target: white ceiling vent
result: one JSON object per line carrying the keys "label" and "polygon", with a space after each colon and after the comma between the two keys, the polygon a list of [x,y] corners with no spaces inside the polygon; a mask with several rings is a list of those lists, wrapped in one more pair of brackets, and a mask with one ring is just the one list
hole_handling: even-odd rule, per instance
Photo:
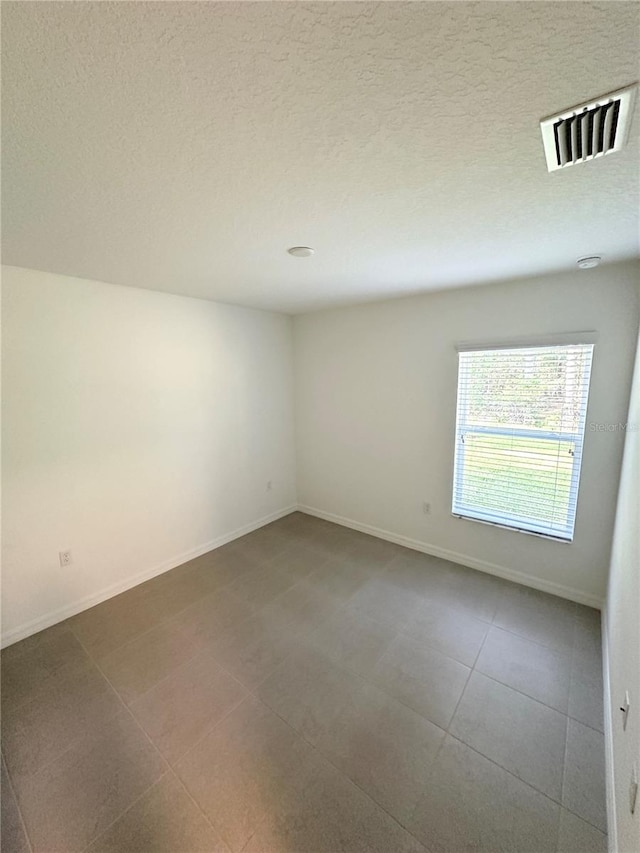
{"label": "white ceiling vent", "polygon": [[628,136],[632,115],[636,89],[636,84],[600,97],[594,101],[574,107],[561,113],[545,119],[540,122],[547,165],[549,172],[619,151],[624,147]]}

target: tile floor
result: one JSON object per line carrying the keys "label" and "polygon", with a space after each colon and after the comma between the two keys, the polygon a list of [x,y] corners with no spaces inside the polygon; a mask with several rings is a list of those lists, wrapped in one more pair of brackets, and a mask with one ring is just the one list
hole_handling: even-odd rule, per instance
{"label": "tile floor", "polygon": [[379,853],[590,853],[606,851],[599,615],[596,611],[296,513],[4,650],[2,654],[2,846],[4,853],[200,853],[289,853],[353,851]]}

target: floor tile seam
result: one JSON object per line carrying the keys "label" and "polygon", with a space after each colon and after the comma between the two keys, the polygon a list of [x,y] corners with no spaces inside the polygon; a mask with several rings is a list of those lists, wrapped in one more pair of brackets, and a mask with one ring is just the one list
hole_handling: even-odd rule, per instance
{"label": "floor tile seam", "polygon": [[485,642],[486,634],[481,643],[480,650],[476,653],[473,665],[468,663],[449,654],[434,646],[430,641],[419,638],[408,630],[404,628],[399,628],[392,641],[397,640],[400,636],[405,637],[436,655],[440,656],[459,664],[471,670],[475,668],[475,663]]}
{"label": "floor tile seam", "polygon": [[223,715],[194,742],[185,752],[181,754],[179,758],[173,759],[173,763],[167,762],[171,768],[175,771],[178,764],[199,747],[201,743],[226,721],[229,716],[236,711],[246,702],[250,699],[258,700],[257,696],[251,692],[248,688],[244,688],[247,694]]}
{"label": "floor tile seam", "polygon": [[244,690],[248,689],[218,661],[213,650],[207,646],[205,646],[197,649],[196,653],[175,667],[169,672],[132,701],[127,707],[132,708],[136,705],[150,693],[176,675],[179,670],[185,669],[191,665],[199,655],[207,655],[213,662],[220,669]]}
{"label": "floor tile seam", "polygon": [[567,759],[569,738],[569,734],[568,730],[569,726],[569,721],[577,722],[578,724],[588,728],[604,738],[604,733],[585,724],[581,723],[581,721],[568,718],[567,723],[567,730],[565,742],[565,747],[563,763],[562,786],[561,791],[562,805],[565,809],[581,819],[585,822],[602,832],[602,829],[594,824],[589,820],[581,815],[578,815],[569,808],[568,806],[564,805],[565,795],[565,788],[567,769]]}
{"label": "floor tile seam", "polygon": [[[294,588],[299,586],[304,582],[305,578],[299,578],[292,581],[292,584],[267,602],[261,605],[255,609],[253,616],[259,615],[264,609],[274,604],[282,597],[288,593]],[[242,601],[237,594],[234,594],[235,597]],[[246,602],[242,602],[246,605]]]}
{"label": "floor tile seam", "polygon": [[107,827],[96,835],[94,835],[80,853],[87,853],[93,844],[101,838],[122,818],[141,800],[144,798],[153,787],[167,777],[171,772],[170,768],[163,772],[161,776],[152,783],[141,793],[121,812],[109,823]]}
{"label": "floor tile seam", "polygon": [[520,633],[514,628],[506,627],[497,623],[495,621],[490,625],[504,632],[536,645],[544,649],[561,654],[566,654],[569,659],[570,666],[572,665],[573,655],[573,647],[564,646],[560,648],[543,643],[524,634]]}
{"label": "floor tile seam", "polygon": [[457,607],[455,603],[449,600],[445,603],[435,598],[431,598],[426,594],[412,590],[406,588],[395,584],[391,583],[397,590],[403,591],[416,596],[423,602],[434,606],[438,608],[450,611],[454,614],[476,620],[490,627],[494,625],[495,623],[480,616],[465,608]]}
{"label": "floor tile seam", "polygon": [[563,810],[582,821],[583,822],[600,833],[606,838],[608,837],[608,826],[606,831],[602,830],[602,828],[593,823],[587,818],[579,814],[578,814],[566,805],[561,804],[561,811]]}
{"label": "floor tile seam", "polygon": [[[122,695],[107,677],[101,667],[99,667],[102,674],[108,681],[111,687],[115,690],[119,697],[128,709],[132,705],[160,683],[175,674],[176,670],[193,662],[197,655],[205,650],[195,644],[193,650],[189,653],[187,658],[175,666],[164,676],[157,682],[152,685],[141,694],[133,699],[128,703]],[[98,662],[94,660],[95,666],[99,666]]]}
{"label": "floor tile seam", "polygon": [[[158,754],[167,768],[161,776],[165,775],[170,766],[164,757],[159,751],[146,732],[140,725],[122,698],[115,689],[96,661],[92,661],[117,699],[132,719],[135,725]],[[40,774],[60,760],[69,752],[80,743],[90,737],[96,736],[92,733],[79,736],[74,739],[65,750],[47,762],[26,778],[33,778]],[[116,716],[117,711],[115,711],[101,722],[104,724]],[[87,847],[94,841],[97,836],[93,836],[88,842]],[[118,815],[117,819],[129,809],[128,805],[125,810]],[[145,793],[158,780],[155,780],[152,784],[145,789]],[[81,641],[78,638],[78,642],[82,645]]]}
{"label": "floor tile seam", "polygon": [[[96,661],[96,665],[107,682],[118,697],[124,709],[127,711],[135,725],[159,757],[165,766],[165,771],[146,789],[145,793],[162,778],[169,772],[178,778],[172,766],[162,753],[159,748],[137,719],[129,706],[125,703],[123,698],[119,695]],[[211,826],[215,833],[219,835],[217,828],[213,826],[198,804],[187,790],[182,782],[179,778],[178,780],[184,789],[189,797],[203,814],[208,824]],[[243,697],[238,704],[225,715],[225,719],[227,717],[247,697]],[[132,802],[116,819],[120,819],[133,804]],[[95,840],[97,836],[94,836],[89,842],[85,851]]]}
{"label": "floor tile seam", "polygon": [[[106,654],[99,658],[91,654],[90,650],[83,644],[82,639],[75,632],[72,625],[71,630],[78,641],[86,652],[96,664],[107,659],[113,654],[138,641],[156,629],[165,626],[175,620],[180,616],[188,609],[211,595],[215,594],[216,590],[200,597],[180,610],[167,616],[163,617],[151,627],[139,633],[112,649]],[[231,593],[236,600],[244,604],[238,596],[229,589],[225,589],[225,592]],[[179,625],[176,626],[181,634],[188,636]],[[245,621],[256,614],[252,613],[241,621]],[[223,589],[222,585],[219,589]]]}
{"label": "floor tile seam", "polygon": [[[271,713],[273,714],[291,730],[296,737],[303,741],[305,745],[311,749],[313,753],[329,764],[338,773],[340,777],[355,788],[369,800],[374,806],[384,812],[388,817],[416,840],[426,850],[425,845],[396,817],[391,813],[368,792],[332,761],[332,753],[314,744],[310,741],[276,710],[256,695],[255,699]],[[270,816],[266,815],[259,823],[251,837],[256,834],[262,824],[263,820],[267,820]],[[435,754],[431,761],[435,761]]]}
{"label": "floor tile seam", "polygon": [[567,657],[569,661],[569,668],[573,669],[573,647],[567,647],[559,648],[555,646],[548,645],[530,637],[520,633],[515,628],[508,628],[493,622],[490,626],[534,645],[538,647]]}
{"label": "floor tile seam", "polygon": [[[145,793],[151,789],[172,767],[145,730],[139,723],[131,709],[120,695],[104,672],[98,661],[94,662],[100,673],[111,689],[119,699],[120,703],[131,719],[134,725],[146,740],[165,766],[165,771],[146,788]],[[88,840],[88,848],[95,840],[96,836]],[[130,807],[131,803],[127,808],[118,815],[118,820]]]}
{"label": "floor tile seam", "polygon": [[[436,727],[446,734],[448,730],[432,720],[397,696],[391,693],[371,676],[350,668],[340,662],[329,656],[323,651],[314,647],[313,650],[326,660],[329,663],[346,675],[352,678],[354,677],[365,685],[373,687],[381,692],[387,698],[420,717],[431,725]],[[463,690],[456,706],[456,710],[461,699],[472,672],[470,668]],[[282,662],[261,684],[277,672],[288,660]],[[377,660],[375,666],[384,655],[386,649]],[[448,724],[451,725],[455,711]],[[267,705],[274,713],[278,713],[268,705]],[[449,658],[458,664],[453,658]],[[262,700],[264,704],[268,704]],[[295,654],[295,651],[290,654]],[[256,698],[261,698],[256,695]]]}
{"label": "floor tile seam", "polygon": [[[554,706],[543,701],[504,681],[494,675],[489,674],[478,668],[474,667],[473,671],[480,675],[517,693],[522,696],[564,716],[569,717],[568,711],[563,711]],[[568,705],[568,697],[567,699],[567,707]]]}
{"label": "floor tile seam", "polygon": [[3,754],[2,759],[9,784],[10,792],[13,797],[25,838],[27,842],[29,853],[33,853],[34,848],[31,840],[17,795],[15,789],[9,768]]}
{"label": "floor tile seam", "polygon": [[572,722],[577,723],[585,728],[589,729],[604,738],[604,730],[584,722],[570,714],[567,714],[568,720]]}
{"label": "floor tile seam", "polygon": [[[236,702],[232,706],[228,708],[220,718],[216,720],[200,735],[196,741],[177,757],[171,759],[165,758],[165,760],[171,769],[175,772],[176,765],[190,752],[195,748],[209,735],[232,714],[252,695],[246,688],[243,688],[245,694]],[[146,735],[152,740],[154,739],[144,730]],[[160,752],[159,746],[155,748]],[[137,723],[144,729],[141,723]]]}
{"label": "floor tile seam", "polygon": [[215,823],[207,814],[197,800],[196,800],[188,789],[184,782],[178,775],[172,766],[169,772],[178,783],[189,799],[194,805],[202,816],[207,824],[212,830],[215,836],[217,836],[227,848],[230,853],[233,849],[218,826]]}
{"label": "floor tile seam", "polygon": [[[35,770],[24,775],[24,781],[32,779],[44,772],[59,760],[62,760],[67,753],[84,740],[91,736],[88,734],[75,736],[68,746],[58,754],[46,761]],[[122,704],[122,700],[120,696],[108,680],[100,669],[100,674],[104,679],[117,700]],[[115,717],[120,709],[117,708],[103,719],[100,723],[105,724]],[[9,765],[5,762],[8,771],[9,773]]]}
{"label": "floor tile seam", "polygon": [[541,790],[529,782],[523,779],[515,773],[502,765],[499,762],[483,753],[473,746],[465,741],[460,737],[447,731],[447,736],[461,744],[492,764],[511,777],[537,794],[543,797],[559,809],[566,808],[561,801],[555,799],[547,793]]}
{"label": "floor tile seam", "polygon": [[486,673],[474,666],[473,671],[503,686],[548,709],[556,712],[567,718],[567,720],[571,720],[580,724],[596,732],[601,735],[604,735],[604,731],[594,726],[584,722],[578,718],[570,714],[568,710],[565,712],[534,697],[511,685],[506,683],[495,677]]}
{"label": "floor tile seam", "polygon": [[[94,659],[89,656],[87,651],[82,646],[82,650],[87,659],[88,660],[76,661],[70,661],[66,663],[58,670],[49,677],[51,678],[56,678],[61,674],[75,666],[88,663],[94,663]],[[5,700],[3,704],[3,713],[13,713],[32,701],[37,701],[37,697],[27,697],[14,704],[9,703],[9,700]],[[48,677],[45,682],[49,680]],[[76,637],[75,639],[80,642]]]}
{"label": "floor tile seam", "polygon": [[485,644],[489,632],[487,632],[484,637],[477,655],[474,664],[470,669],[464,686],[461,692],[453,712],[450,717],[445,731],[448,736],[449,732],[457,713],[458,709],[466,691],[470,680],[475,670],[475,665]]}

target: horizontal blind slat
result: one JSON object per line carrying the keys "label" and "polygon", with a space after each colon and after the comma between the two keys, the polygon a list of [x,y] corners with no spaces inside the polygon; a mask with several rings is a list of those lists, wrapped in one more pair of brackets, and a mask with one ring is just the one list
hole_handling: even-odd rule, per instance
{"label": "horizontal blind slat", "polygon": [[458,402],[454,469],[453,513],[458,515],[488,519],[511,526],[524,525],[535,532],[555,531],[560,537],[571,538],[574,526],[593,344],[535,347],[469,351],[460,351],[459,358]]}

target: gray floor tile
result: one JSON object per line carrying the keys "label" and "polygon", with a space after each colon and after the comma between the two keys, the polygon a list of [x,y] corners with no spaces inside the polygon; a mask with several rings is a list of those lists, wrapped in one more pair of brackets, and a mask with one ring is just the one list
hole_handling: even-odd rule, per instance
{"label": "gray floor tile", "polygon": [[568,712],[571,717],[593,728],[604,731],[604,694],[602,670],[582,662],[581,658],[574,660],[571,677]]}
{"label": "gray floor tile", "polygon": [[335,599],[316,588],[311,587],[305,579],[289,589],[265,607],[261,612],[261,616],[276,630],[306,633],[310,633],[334,615],[338,607]]}
{"label": "gray floor tile", "polygon": [[602,647],[601,624],[601,612],[595,609],[576,604],[574,634],[573,642],[574,646],[574,660],[578,661],[582,666],[591,667],[595,670],[602,670]]}
{"label": "gray floor tile", "polygon": [[247,691],[230,675],[217,664],[209,652],[205,651],[174,671],[130,706],[136,718],[168,761],[174,763],[247,695]]}
{"label": "gray floor tile", "polygon": [[228,853],[229,849],[222,841],[174,775],[169,772],[157,782],[120,818],[89,847],[87,853],[164,853]]}
{"label": "gray floor tile", "polygon": [[47,684],[49,679],[54,679],[63,668],[71,664],[89,662],[89,658],[80,643],[66,623],[62,623],[4,649],[1,656],[2,708],[14,707],[30,699]]}
{"label": "gray floor tile", "polygon": [[560,808],[557,804],[449,735],[433,764],[425,786],[424,794],[406,827],[421,840],[427,849],[436,853],[522,853],[555,853]]}
{"label": "gray floor tile", "polygon": [[535,788],[559,802],[561,796],[563,761],[566,731],[566,716],[476,672],[472,672],[450,728],[450,733]]}
{"label": "gray floor tile", "polygon": [[225,637],[228,631],[253,616],[253,609],[247,604],[239,599],[227,589],[220,589],[188,607],[172,619],[171,623],[177,626],[181,632],[196,641],[198,645],[204,648],[209,647],[215,647],[221,638]]}
{"label": "gray floor tile", "polygon": [[514,633],[544,645],[561,650],[572,650],[574,643],[576,603],[522,586],[513,584],[502,596],[499,602],[495,619],[495,624]]}
{"label": "gray floor tile", "polygon": [[306,775],[306,768],[314,759],[313,751],[293,730],[261,703],[249,697],[176,764],[176,772],[232,851],[240,851],[266,817],[276,820],[286,805],[288,790],[296,788],[300,779]]}
{"label": "gray floor tile", "polygon": [[310,743],[317,744],[325,732],[331,728],[336,718],[353,699],[354,695],[362,686],[362,682],[356,677],[342,670],[324,655],[305,645],[300,648],[292,657],[258,688],[257,695],[276,713],[285,720]]}
{"label": "gray floor tile", "polygon": [[453,658],[468,666],[473,666],[490,626],[487,622],[475,618],[432,601],[421,603],[413,618],[402,628],[405,632],[420,642],[434,650]]}
{"label": "gray floor tile", "polygon": [[[205,554],[3,652],[3,750],[38,853],[122,850],[144,853],[201,851],[244,853],[420,853],[551,853],[559,835],[559,853],[602,851],[604,812],[602,734],[587,726],[602,726],[600,613],[298,512],[254,532]],[[10,797],[3,797],[4,842],[25,853],[17,810]],[[91,659],[98,661],[146,730],[141,729]],[[152,742],[157,744],[188,788],[186,792]],[[566,740],[566,717],[541,702],[569,712],[570,738]],[[449,722],[470,666],[473,672]],[[458,735],[448,738],[436,722]]]}
{"label": "gray floor tile", "polygon": [[9,708],[4,711],[2,722],[2,747],[10,774],[15,782],[16,778],[32,774],[60,755],[78,739],[89,734],[121,709],[122,703],[94,664],[81,662],[66,667],[54,678],[50,678],[33,699],[15,708]]}
{"label": "gray floor tile", "polygon": [[354,535],[348,545],[348,559],[372,572],[378,572],[383,570],[391,561],[405,550],[401,546],[366,534],[361,534],[354,531]]}
{"label": "gray floor tile", "polygon": [[562,798],[562,803],[566,808],[603,832],[607,832],[604,751],[604,737],[602,733],[569,718],[568,724],[565,771]]}
{"label": "gray floor tile", "polygon": [[177,668],[195,655],[199,648],[195,640],[183,631],[173,622],[165,622],[103,658],[101,662],[101,667],[105,675],[125,702],[130,703],[134,701]]}
{"label": "gray floor tile", "polygon": [[260,613],[229,629],[211,648],[212,653],[216,660],[240,682],[250,690],[254,690],[282,664],[299,646],[298,635],[286,628],[277,629]]}
{"label": "gray floor tile", "polygon": [[255,611],[259,610],[290,588],[296,581],[291,575],[280,571],[273,565],[263,566],[244,575],[229,587],[230,591]]}
{"label": "gray floor tile", "polygon": [[340,610],[335,616],[319,628],[307,640],[320,652],[330,658],[343,668],[351,670],[362,675],[367,676],[398,633],[396,628],[386,623],[377,621],[362,615],[355,617]]}
{"label": "gray floor tile", "polygon": [[318,747],[329,760],[403,825],[413,811],[424,788],[426,775],[444,737],[444,732],[423,717],[370,684],[365,684],[353,693],[329,727],[325,727],[317,741]]}
{"label": "gray floor tile", "polygon": [[490,630],[476,664],[476,669],[492,678],[566,714],[568,705],[571,674],[571,654],[567,651],[559,651],[523,638],[494,626]]}
{"label": "gray floor tile", "polygon": [[441,589],[438,593],[438,600],[444,605],[476,618],[489,622],[493,620],[500,600],[504,593],[511,585],[501,579],[457,564],[449,563],[448,571]]}
{"label": "gray floor tile", "polygon": [[279,571],[288,575],[295,581],[301,580],[324,565],[331,559],[327,553],[309,543],[294,541],[285,551],[273,558],[271,564]]}
{"label": "gray floor tile", "polygon": [[296,788],[290,791],[284,809],[277,815],[267,815],[245,848],[244,853],[266,853],[271,850],[280,853],[353,853],[357,851],[373,853],[424,853],[423,846],[327,762],[318,759],[309,769]]}
{"label": "gray floor tile", "polygon": [[59,758],[19,784],[16,791],[29,836],[35,853],[79,853],[100,833],[107,827],[165,772],[166,765],[127,711],[123,709],[103,726],[97,728],[93,735],[77,742]]}
{"label": "gray floor tile", "polygon": [[398,628],[407,623],[418,610],[420,603],[420,598],[410,591],[396,586],[382,575],[367,582],[351,599],[346,606],[346,612],[358,615],[363,615],[391,625]]}
{"label": "gray floor tile", "polygon": [[433,853],[555,853],[559,813],[559,806],[509,773],[452,737],[448,737],[434,762],[421,799],[407,826]]}
{"label": "gray floor tile", "polygon": [[345,603],[372,577],[369,569],[345,557],[330,560],[306,578],[306,582],[312,589],[316,589],[322,593],[335,599],[337,603]]}
{"label": "gray floor tile", "polygon": [[269,561],[283,553],[291,545],[291,539],[286,533],[279,530],[277,524],[272,523],[242,537],[234,542],[238,553],[263,562]]}
{"label": "gray floor tile", "polygon": [[437,601],[439,592],[444,588],[444,583],[448,574],[448,564],[439,559],[420,552],[403,549],[386,565],[384,572],[384,578],[393,584],[427,600],[433,599]]}
{"label": "gray floor tile", "polygon": [[566,810],[562,808],[561,813],[559,839],[557,853],[607,853],[607,836],[602,832]]}
{"label": "gray floor tile", "polygon": [[[190,561],[189,566],[189,573],[195,569],[206,576],[208,585],[214,590],[225,588],[243,576],[261,565],[262,561],[241,552],[237,543],[241,540],[234,541]],[[173,571],[178,572],[182,567]]]}
{"label": "gray floor tile", "polygon": [[161,615],[163,619],[167,619],[183,611],[191,605],[216,591],[216,587],[220,587],[220,582],[213,573],[208,570],[195,567],[186,572],[176,569],[154,579],[155,586],[149,590],[149,600]]}
{"label": "gray floor tile", "polygon": [[163,620],[164,616],[154,606],[143,584],[142,586],[131,589],[77,615],[68,620],[70,626],[84,647],[94,659],[100,660],[112,651],[151,629]]}
{"label": "gray floor tile", "polygon": [[0,788],[1,815],[0,820],[0,839],[2,843],[2,849],[9,853],[29,853],[29,846],[22,821],[14,795],[10,785],[4,762],[2,760]]}
{"label": "gray floor tile", "polygon": [[468,667],[446,656],[425,647],[413,637],[402,634],[395,639],[380,659],[371,673],[371,679],[384,690],[443,729],[447,729],[471,671]]}

